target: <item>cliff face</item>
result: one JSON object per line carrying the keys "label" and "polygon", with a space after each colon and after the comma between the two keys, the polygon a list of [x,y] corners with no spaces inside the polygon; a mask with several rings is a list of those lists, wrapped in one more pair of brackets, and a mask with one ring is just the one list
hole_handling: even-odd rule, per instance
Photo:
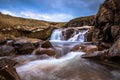
{"label": "cliff face", "polygon": [[96,30],[95,28],[96,33],[95,31],[94,36],[96,38],[96,42],[98,39],[99,41],[112,43],[116,41],[119,37],[120,35],[120,3],[119,5],[120,1],[120,0],[106,0],[101,6],[96,16],[95,24]]}
{"label": "cliff face", "polygon": [[108,49],[109,49],[107,53],[108,54],[104,53],[104,55],[108,55],[106,56],[111,57],[120,56],[120,0],[105,0],[105,2],[103,3],[98,11],[98,13],[94,16],[83,17],[74,19],[67,23],[64,27],[78,27],[86,25],[95,26],[93,31],[92,31],[93,33],[91,37],[92,37],[92,41],[95,42],[101,43],[97,45],[99,45],[107,48]]}
{"label": "cliff face", "polygon": [[95,30],[93,34],[94,40],[94,42],[99,41],[97,42],[104,43],[109,43],[113,45],[111,46],[107,55],[109,56],[107,57],[111,57],[120,56],[120,0],[106,0],[101,6],[96,16],[95,25]]}

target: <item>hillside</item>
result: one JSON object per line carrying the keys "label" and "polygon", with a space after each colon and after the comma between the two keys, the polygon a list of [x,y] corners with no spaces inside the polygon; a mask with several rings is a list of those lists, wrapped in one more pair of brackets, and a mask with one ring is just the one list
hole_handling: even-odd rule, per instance
{"label": "hillside", "polygon": [[46,28],[50,26],[58,27],[58,28],[64,25],[66,22],[50,22],[41,20],[29,19],[17,17],[12,17],[14,16],[7,15],[0,13],[0,28],[11,27],[23,26],[34,27],[35,29],[35,27],[39,28],[37,27],[42,28]]}
{"label": "hillside", "polygon": [[91,26],[95,25],[95,15],[90,16],[80,17],[70,20],[64,27],[68,28],[66,27],[78,27],[87,25]]}
{"label": "hillside", "polygon": [[37,38],[41,39],[45,39],[49,38],[51,34],[53,29],[55,28],[59,28],[66,24],[66,22],[50,22],[41,20],[29,19],[25,18],[15,17],[8,15],[7,15],[0,13],[0,39],[3,39],[3,37],[8,38],[22,37],[22,36],[26,37]]}

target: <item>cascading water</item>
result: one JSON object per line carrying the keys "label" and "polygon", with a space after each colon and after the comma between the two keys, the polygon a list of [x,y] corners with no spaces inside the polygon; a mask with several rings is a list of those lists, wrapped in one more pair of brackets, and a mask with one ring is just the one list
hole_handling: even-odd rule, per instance
{"label": "cascading water", "polygon": [[[70,49],[75,45],[79,43],[81,43],[85,41],[85,37],[84,36],[87,32],[89,30],[87,30],[80,32],[73,32],[72,37],[70,34],[70,38],[66,40],[65,39],[65,35],[63,35],[62,29],[56,29],[53,33],[50,39],[50,41],[57,50],[62,53],[62,56],[59,58],[58,59],[54,58],[53,57],[41,60],[38,60],[38,58],[36,56],[31,58],[32,57],[29,57],[25,56],[23,62],[24,60],[24,64],[16,67],[16,69],[21,79],[22,80],[120,80],[120,71],[116,71],[116,69],[114,69],[114,66],[108,65],[107,66],[111,66],[109,67],[113,69],[112,70],[107,68],[106,66],[102,65],[89,60],[83,59],[79,56],[86,53],[80,52],[70,52]],[[22,56],[21,58],[16,58],[20,60],[17,61],[21,61],[22,60]],[[64,57],[63,55],[64,53]],[[117,67],[119,67],[118,65]],[[26,57],[28,58],[25,58]]]}
{"label": "cascading water", "polygon": [[60,41],[73,42],[77,42],[75,41],[80,42],[84,42],[85,40],[85,34],[89,31],[87,30],[83,31],[76,33],[78,32],[74,32],[72,37],[67,40],[65,40],[65,38],[63,34],[63,31],[65,30],[61,29],[55,29],[52,34],[50,40],[51,41]]}
{"label": "cascading water", "polygon": [[54,30],[51,36],[50,40],[57,40],[59,41],[63,40],[62,37],[63,39],[62,35],[62,31],[59,29],[55,29],[57,30]]}
{"label": "cascading water", "polygon": [[75,42],[73,41],[84,42],[85,40],[85,34],[89,31],[87,30],[83,31],[85,32],[79,32],[79,33],[74,35],[74,36],[67,40],[70,41]]}
{"label": "cascading water", "polygon": [[[81,31],[75,28],[69,28],[67,29],[55,29],[52,34],[50,40],[50,41],[56,49],[60,56],[62,56],[68,53],[69,51],[70,53],[71,48],[76,45],[84,42],[85,40],[85,35],[88,31],[89,30],[85,30]],[[66,37],[67,35],[66,34],[68,30],[70,34],[69,35],[68,33],[69,37],[66,41]]]}

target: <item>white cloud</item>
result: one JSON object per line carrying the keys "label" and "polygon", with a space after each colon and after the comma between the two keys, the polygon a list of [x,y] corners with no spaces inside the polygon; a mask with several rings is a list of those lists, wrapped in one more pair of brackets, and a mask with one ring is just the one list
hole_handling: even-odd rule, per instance
{"label": "white cloud", "polygon": [[73,18],[73,16],[68,14],[61,13],[47,14],[46,13],[44,14],[38,13],[28,12],[24,11],[26,12],[22,12],[20,13],[22,17],[30,18],[43,20],[50,21],[58,22],[67,21]]}
{"label": "white cloud", "polygon": [[24,11],[17,13],[13,13],[15,12],[5,10],[1,10],[2,13],[7,14],[14,16],[22,17],[27,18],[37,19],[42,20],[50,21],[57,22],[63,22],[71,20],[73,18],[74,18],[72,15],[63,13],[56,13],[52,14],[44,13],[46,14],[41,13],[37,13],[28,11]]}
{"label": "white cloud", "polygon": [[0,12],[2,12],[4,14],[8,14],[14,16],[18,16],[16,14],[10,11],[6,10],[0,10]]}

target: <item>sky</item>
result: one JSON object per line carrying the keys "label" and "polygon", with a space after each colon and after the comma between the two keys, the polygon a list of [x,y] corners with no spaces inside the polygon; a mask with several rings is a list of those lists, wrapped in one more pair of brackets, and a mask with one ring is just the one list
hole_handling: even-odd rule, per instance
{"label": "sky", "polygon": [[0,0],[0,12],[2,12],[4,14],[8,14],[14,16],[28,18],[36,19],[41,20],[43,20],[55,22],[66,22],[74,18],[78,17],[94,15],[97,13],[100,6],[104,1],[105,0]]}

